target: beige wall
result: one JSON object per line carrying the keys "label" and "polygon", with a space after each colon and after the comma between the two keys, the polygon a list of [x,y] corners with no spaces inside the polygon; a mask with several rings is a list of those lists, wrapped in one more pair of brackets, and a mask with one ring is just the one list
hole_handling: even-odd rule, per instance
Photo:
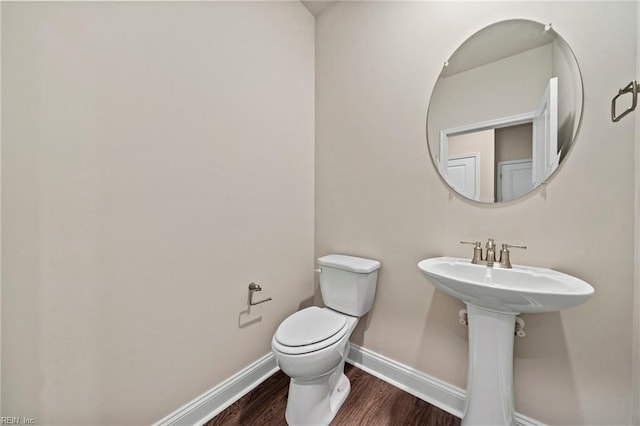
{"label": "beige wall", "polygon": [[[634,282],[633,327],[632,376],[633,390],[632,388],[633,415],[632,420],[634,424],[640,424],[640,114],[635,113],[635,204],[635,223]],[[635,78],[638,79],[638,71],[640,68],[640,25],[640,9],[636,3],[636,71]]]}
{"label": "beige wall", "polygon": [[[2,415],[35,417],[39,424],[147,424],[158,420],[269,352],[271,335],[279,323],[313,293],[314,20],[298,2],[2,3],[2,206]],[[256,307],[246,315],[248,282],[257,281],[274,301]]]}
{"label": "beige wall", "polygon": [[[434,289],[420,274],[415,263],[424,258],[443,255],[469,257],[472,252],[458,241],[494,238],[499,242],[526,243],[530,249],[514,253],[514,262],[553,268],[583,278],[596,288],[595,296],[583,306],[557,313],[525,315],[527,337],[515,342],[515,383],[517,411],[549,424],[630,424],[632,411],[631,380],[634,222],[633,119],[613,124],[609,118],[611,95],[634,75],[636,32],[636,5],[632,2],[480,2],[344,2],[327,9],[316,21],[316,255],[337,252],[367,256],[382,261],[376,300],[372,311],[355,332],[353,342],[458,386],[466,385],[467,330],[456,321],[462,303]],[[461,199],[445,187],[431,161],[425,138],[425,119],[430,93],[445,59],[470,35],[490,23],[515,17],[551,23],[574,49],[583,73],[585,92],[584,116],[577,144],[550,183],[518,201],[497,205],[482,205]]]}
{"label": "beige wall", "polygon": [[[2,367],[1,369],[2,361],[2,295],[1,297],[2,289],[2,255],[1,257],[2,249],[2,183],[2,157],[1,152],[2,140],[1,136],[2,132],[2,103],[0,99],[0,416],[3,412],[2,407]],[[0,48],[2,45],[2,2],[0,2]],[[2,80],[2,68],[0,65],[0,83]]]}

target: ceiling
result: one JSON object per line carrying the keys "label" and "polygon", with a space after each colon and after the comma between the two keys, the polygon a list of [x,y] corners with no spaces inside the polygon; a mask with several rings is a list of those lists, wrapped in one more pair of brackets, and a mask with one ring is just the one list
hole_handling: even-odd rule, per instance
{"label": "ceiling", "polygon": [[301,3],[316,17],[320,15],[324,10],[333,4],[337,0],[307,0],[303,1],[301,0]]}

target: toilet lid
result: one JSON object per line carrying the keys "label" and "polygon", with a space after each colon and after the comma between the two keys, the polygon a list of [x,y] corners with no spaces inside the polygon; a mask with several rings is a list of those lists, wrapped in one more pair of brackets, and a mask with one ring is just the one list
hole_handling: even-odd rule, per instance
{"label": "toilet lid", "polygon": [[275,334],[275,338],[280,344],[293,347],[310,345],[327,339],[339,333],[345,326],[347,322],[345,317],[333,311],[313,306],[294,313],[282,322]]}

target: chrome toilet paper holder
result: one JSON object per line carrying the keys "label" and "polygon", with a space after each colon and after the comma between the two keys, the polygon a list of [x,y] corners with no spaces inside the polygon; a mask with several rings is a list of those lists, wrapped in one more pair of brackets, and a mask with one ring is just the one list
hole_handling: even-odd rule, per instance
{"label": "chrome toilet paper holder", "polygon": [[251,282],[248,287],[249,291],[249,303],[252,307],[253,306],[269,301],[273,300],[272,299],[271,297],[266,298],[266,299],[254,302],[253,299],[253,294],[256,292],[262,291],[262,287],[254,282]]}

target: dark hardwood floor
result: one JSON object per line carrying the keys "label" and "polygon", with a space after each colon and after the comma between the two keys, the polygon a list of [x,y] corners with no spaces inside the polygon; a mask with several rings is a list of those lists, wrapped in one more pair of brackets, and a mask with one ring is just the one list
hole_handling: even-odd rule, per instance
{"label": "dark hardwood floor", "polygon": [[[351,383],[351,392],[331,424],[332,426],[353,425],[379,426],[388,425],[421,425],[460,426],[460,419],[389,384],[357,368],[347,364],[344,371]],[[288,390],[289,378],[279,370],[278,372],[204,425],[205,426],[232,425],[253,426],[286,426],[284,415]]]}

